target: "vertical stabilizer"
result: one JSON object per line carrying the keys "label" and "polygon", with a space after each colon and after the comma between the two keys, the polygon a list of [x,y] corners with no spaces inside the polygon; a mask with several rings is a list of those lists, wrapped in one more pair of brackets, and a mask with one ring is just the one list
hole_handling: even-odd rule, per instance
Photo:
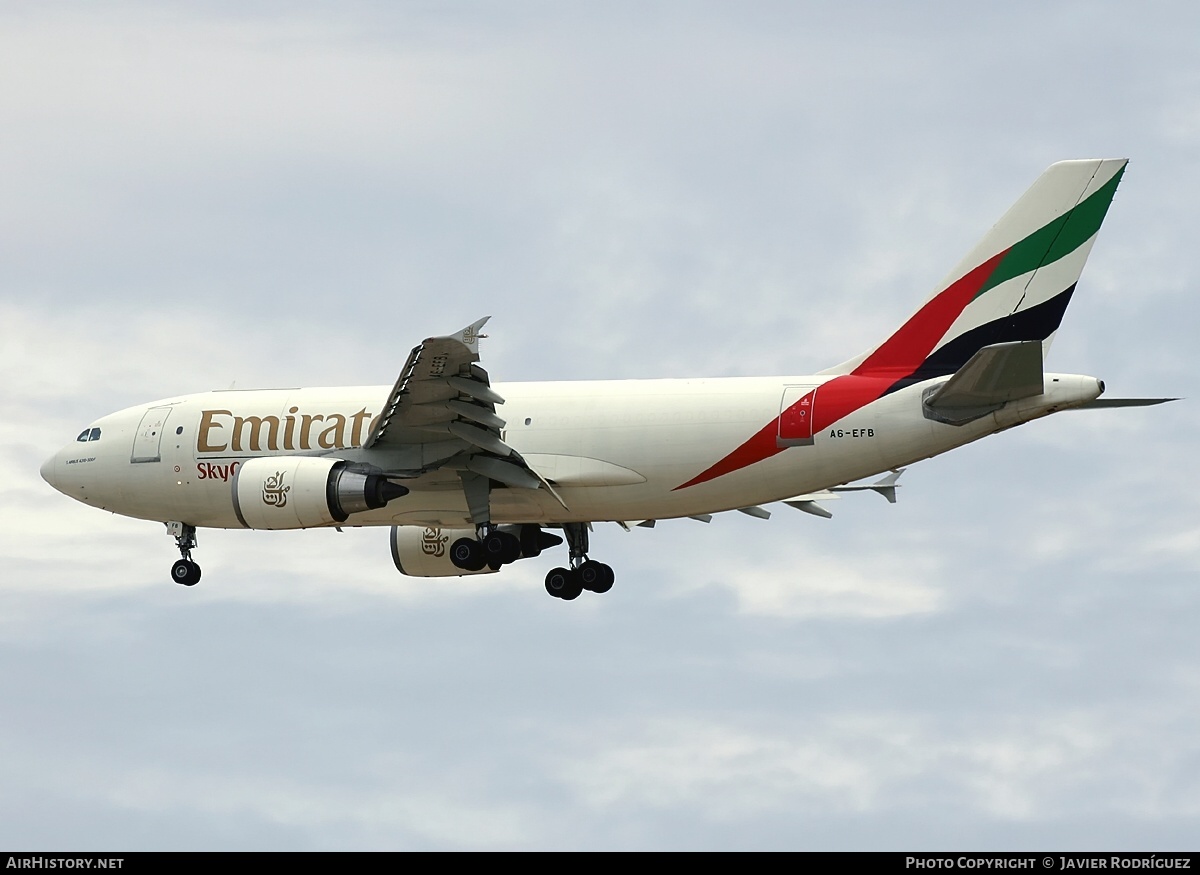
{"label": "vertical stabilizer", "polygon": [[822,373],[834,375],[849,374],[895,377],[898,386],[955,373],[981,349],[995,344],[1040,340],[1043,358],[1058,327],[1126,165],[1127,159],[1089,159],[1058,162],[1049,168],[951,272],[937,290],[892,336],[870,351]]}

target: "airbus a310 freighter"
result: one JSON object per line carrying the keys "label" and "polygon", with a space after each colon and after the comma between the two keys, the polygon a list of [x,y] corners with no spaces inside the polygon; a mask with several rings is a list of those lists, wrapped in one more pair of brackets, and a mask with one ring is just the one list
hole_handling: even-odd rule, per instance
{"label": "airbus a310 freighter", "polygon": [[[592,523],[646,524],[684,516],[708,522],[715,513],[737,510],[765,518],[764,503],[781,502],[826,517],[821,501],[844,489],[874,489],[894,501],[896,478],[903,467],[1033,419],[1073,408],[1157,403],[1165,399],[1099,399],[1105,385],[1095,377],[1044,372],[1043,363],[1127,163],[1120,160],[1068,160],[1049,167],[909,319],[877,347],[814,376],[495,384],[479,362],[480,321],[453,335],[426,339],[412,350],[394,386],[210,391],[124,409],[93,422],[40,468],[44,479],[68,497],[121,515],[165,522],[181,553],[171,577],[190,587],[201,573],[192,556],[198,528],[292,529],[349,526],[390,526],[393,561],[405,575],[444,576],[491,572],[566,541],[569,561],[546,574],[546,591],[563,600],[612,588],[612,568],[588,556]],[[882,479],[866,485],[846,485],[879,474]]]}

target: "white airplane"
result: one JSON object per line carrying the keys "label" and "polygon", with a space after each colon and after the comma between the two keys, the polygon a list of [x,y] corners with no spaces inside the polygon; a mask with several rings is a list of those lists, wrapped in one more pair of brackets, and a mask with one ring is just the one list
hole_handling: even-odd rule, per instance
{"label": "white airplane", "polygon": [[[486,573],[560,543],[567,538],[569,562],[547,573],[546,591],[563,600],[612,588],[612,568],[588,557],[593,522],[652,525],[655,520],[688,517],[706,522],[717,512],[736,510],[766,518],[765,504],[780,501],[821,516],[831,515],[818,502],[846,489],[873,489],[895,501],[895,481],[903,467],[1033,419],[1071,408],[1149,405],[1171,399],[1099,399],[1105,384],[1090,376],[1044,373],[1043,362],[1127,163],[1120,159],[1067,161],[1051,165],[909,319],[877,347],[815,375],[776,377],[494,384],[478,362],[481,320],[450,336],[428,338],[412,350],[394,386],[216,391],[161,400],[115,412],[92,423],[41,467],[43,479],[72,499],[126,516],[165,522],[181,553],[171,577],[189,587],[201,578],[192,556],[198,528],[288,529],[351,526],[391,526],[392,557],[400,572],[421,577]],[[858,487],[845,484],[887,472],[882,480]]]}

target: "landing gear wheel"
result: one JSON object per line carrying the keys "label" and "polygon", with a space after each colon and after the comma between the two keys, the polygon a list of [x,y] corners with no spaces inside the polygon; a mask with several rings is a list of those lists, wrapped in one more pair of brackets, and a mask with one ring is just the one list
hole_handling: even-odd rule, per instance
{"label": "landing gear wheel", "polygon": [[612,588],[615,577],[613,570],[606,564],[593,560],[587,560],[579,567],[578,572],[580,579],[583,588],[596,593],[605,593]]}
{"label": "landing gear wheel", "polygon": [[182,559],[173,564],[171,575],[174,581],[182,585],[189,586],[193,586],[198,583],[201,577],[201,569],[196,563],[186,559]]}
{"label": "landing gear wheel", "polygon": [[602,564],[594,560],[587,560],[578,567],[577,572],[583,589],[595,592],[605,578],[602,569]]}
{"label": "landing gear wheel", "polygon": [[166,523],[168,533],[174,538],[182,558],[172,566],[171,576],[174,582],[187,586],[193,586],[200,581],[201,573],[200,568],[191,558],[191,553],[197,544],[195,526],[178,521],[170,521]]}
{"label": "landing gear wheel", "polygon": [[568,577],[570,573],[567,568],[555,567],[548,572],[545,579],[545,587],[548,594],[556,598],[560,598],[563,591],[567,585]]}
{"label": "landing gear wheel", "polygon": [[545,588],[550,595],[565,600],[573,600],[581,594],[583,588],[578,571],[558,567],[551,570],[547,575],[545,581]]}
{"label": "landing gear wheel", "polygon": [[450,552],[450,557],[452,564],[463,570],[472,572],[481,570],[486,562],[484,552],[479,542],[470,538],[460,538],[451,545]]}
{"label": "landing gear wheel", "polygon": [[482,546],[487,563],[493,570],[497,570],[503,565],[516,561],[521,555],[521,544],[519,539],[510,533],[498,531],[493,531],[483,539]]}

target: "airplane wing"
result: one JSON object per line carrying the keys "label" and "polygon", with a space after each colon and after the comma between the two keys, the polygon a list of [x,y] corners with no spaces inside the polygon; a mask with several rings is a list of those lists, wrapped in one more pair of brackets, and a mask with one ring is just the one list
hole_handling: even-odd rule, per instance
{"label": "airplane wing", "polygon": [[427,338],[412,350],[387,399],[382,412],[363,445],[364,455],[382,461],[385,472],[399,476],[415,476],[457,459],[463,469],[516,488],[536,489],[546,484],[502,438],[505,421],[495,411],[505,400],[491,388],[488,373],[478,365],[480,330],[490,317],[484,317],[453,335]]}
{"label": "airplane wing", "polygon": [[[367,449],[426,442],[434,437],[448,434],[447,425],[462,416],[448,405],[463,393],[480,402],[476,419],[487,419],[489,424],[499,429],[505,423],[493,413],[488,414],[487,409],[504,400],[491,390],[489,378],[481,368],[471,368],[479,359],[478,349],[479,331],[490,317],[485,317],[453,335],[427,338],[411,351],[380,415],[364,444]],[[466,386],[456,387],[450,380],[467,382]]]}

